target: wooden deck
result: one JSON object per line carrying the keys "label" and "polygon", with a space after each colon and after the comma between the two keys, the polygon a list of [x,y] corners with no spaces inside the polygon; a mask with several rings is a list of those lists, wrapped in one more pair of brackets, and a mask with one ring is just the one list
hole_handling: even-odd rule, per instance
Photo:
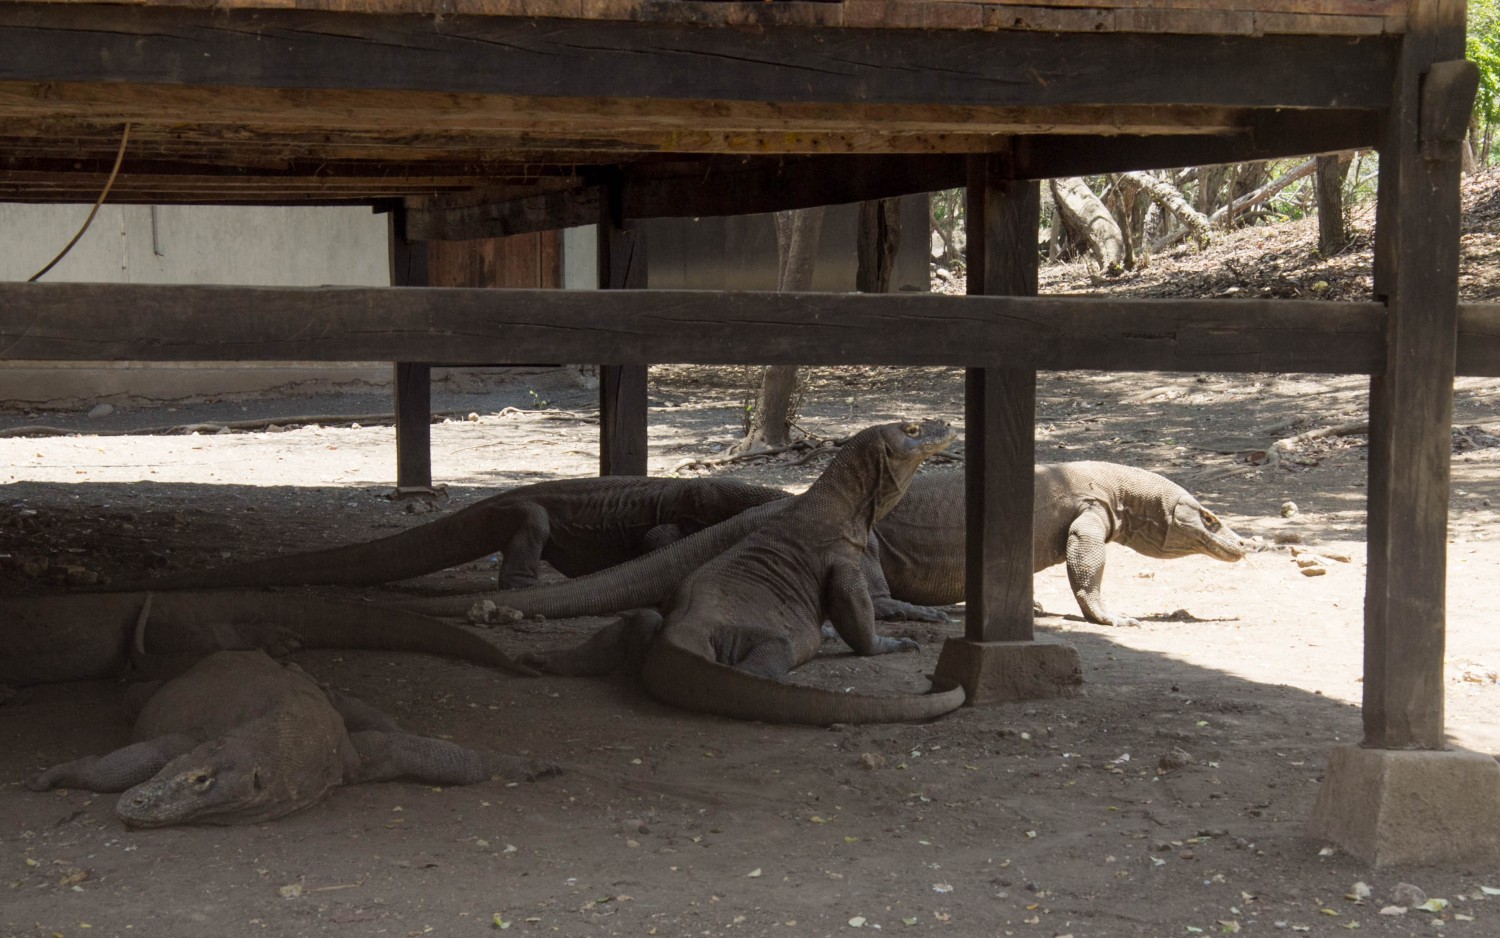
{"label": "wooden deck", "polygon": [[967,155],[1004,152],[1019,178],[1273,157],[1375,145],[1377,116],[1388,104],[1407,6],[1394,0],[1201,0],[1197,3],[1013,4],[953,2],[705,2],[701,0],[501,0],[346,2],[86,3],[0,3],[0,200],[92,202],[104,187],[130,127],[112,202],[349,203],[406,200],[423,237],[464,238],[534,231],[539,220],[593,218],[603,183],[616,187],[624,217],[745,213],[947,188],[963,183]]}

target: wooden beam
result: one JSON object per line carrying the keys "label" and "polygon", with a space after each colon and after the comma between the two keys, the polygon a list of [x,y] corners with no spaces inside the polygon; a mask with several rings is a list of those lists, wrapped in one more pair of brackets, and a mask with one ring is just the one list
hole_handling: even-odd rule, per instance
{"label": "wooden beam", "polygon": [[741,101],[883,105],[941,102],[957,105],[1191,105],[1378,108],[1388,104],[1397,43],[1391,39],[1301,35],[1202,37],[1156,33],[1098,34],[780,27],[745,30],[644,22],[332,14],[301,10],[237,10],[12,3],[0,6],[0,80],[265,88],[399,90],[554,98],[652,101]]}
{"label": "wooden beam", "polygon": [[1374,291],[1387,302],[1385,370],[1371,380],[1363,703],[1364,745],[1375,748],[1440,750],[1445,747],[1444,704],[1445,593],[1453,383],[1458,342],[1457,272],[1460,225],[1460,163],[1457,147],[1423,151],[1422,83],[1436,62],[1463,58],[1465,30],[1464,3],[1447,0],[1416,0],[1411,30],[1404,41],[1381,153],[1375,254]]}
{"label": "wooden beam", "polygon": [[1314,111],[1257,111],[1244,114],[1239,133],[1168,137],[1123,135],[1095,138],[1084,143],[1072,135],[1046,134],[1016,136],[1011,143],[1014,170],[1018,178],[1039,179],[1273,159],[1374,147],[1380,142],[1379,112],[1337,109]]}
{"label": "wooden beam", "polygon": [[[601,363],[600,370],[600,475],[646,475],[648,450],[647,363]],[[645,227],[620,219],[618,211],[618,188],[602,197],[596,217],[598,284],[600,291],[634,290],[643,292],[648,284],[648,244]]]}
{"label": "wooden beam", "polygon": [[576,291],[427,288],[198,286],[146,284],[0,283],[0,359],[58,361],[403,361],[482,365],[574,360],[606,363],[988,365],[998,361],[1039,369],[1176,370],[1370,373],[1384,366],[1381,304],[1283,300],[1171,300],[1092,297],[951,297],[931,294],[727,293],[644,290]]}
{"label": "wooden beam", "polygon": [[[432,486],[431,451],[431,368],[426,362],[394,361],[393,384],[396,442],[396,488],[398,492],[413,490],[430,490]],[[433,282],[428,244],[409,239],[406,234],[404,213],[398,209],[388,215],[391,282],[393,287],[427,287]]]}
{"label": "wooden beam", "polygon": [[[965,405],[966,447],[966,639],[973,642],[1030,641],[1034,638],[1032,604],[1036,370],[998,359],[967,370]],[[1040,204],[1038,183],[1010,180],[1008,161],[1000,157],[977,157],[971,161],[967,194],[968,286],[969,295],[1035,296],[1038,286],[1038,252],[1034,249]]]}

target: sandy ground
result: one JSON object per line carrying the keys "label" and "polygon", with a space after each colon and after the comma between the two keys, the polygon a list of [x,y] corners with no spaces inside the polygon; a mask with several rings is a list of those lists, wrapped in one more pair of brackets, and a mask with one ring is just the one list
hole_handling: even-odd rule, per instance
{"label": "sandy ground", "polygon": [[[0,709],[0,935],[478,935],[499,929],[555,935],[847,935],[858,929],[956,935],[1087,936],[1249,933],[1500,935],[1500,869],[1370,871],[1302,835],[1329,749],[1359,740],[1365,438],[1345,435],[1303,444],[1277,467],[1253,467],[1243,454],[1304,429],[1360,417],[1366,382],[1342,377],[1055,374],[1040,378],[1038,444],[1042,460],[1106,458],[1169,473],[1267,549],[1234,566],[1202,558],[1158,562],[1112,546],[1104,594],[1144,627],[1125,631],[1082,623],[1060,567],[1036,577],[1044,634],[1079,647],[1087,684],[1074,698],[967,709],[929,724],[817,729],[744,723],[681,712],[649,700],[630,679],[516,678],[459,662],[385,653],[299,653],[294,659],[315,676],[387,710],[411,729],[561,762],[565,774],[534,783],[443,789],[397,782],[344,788],[303,814],[253,827],[127,831],[111,815],[112,795],[26,792],[19,781],[41,767],[125,742],[118,683],[28,688]],[[378,536],[433,517],[392,500],[393,430],[330,424],[273,431],[0,439],[0,590],[58,591],[69,576],[128,579],[144,571],[208,565]],[[1500,505],[1500,382],[1464,381],[1457,396],[1446,684],[1449,731],[1460,745],[1500,753],[1500,646],[1488,607],[1500,569],[1495,506]],[[555,384],[448,402],[461,417],[432,427],[435,476],[448,490],[434,510],[447,511],[517,483],[594,472],[595,410],[589,389]],[[802,413],[806,431],[829,438],[896,416],[961,418],[962,376],[950,370],[817,370]],[[665,474],[691,458],[713,458],[736,433],[741,391],[733,371],[653,368],[651,472]],[[951,626],[891,622],[884,629],[922,642],[920,653],[860,661],[831,649],[800,678],[828,686],[918,693]],[[338,402],[221,402],[201,410],[96,417],[96,426],[186,423],[338,408]],[[535,649],[584,635],[596,622],[545,621],[489,633],[508,650]],[[826,463],[779,459],[730,464],[710,471],[800,488]],[[1443,913],[1379,914],[1402,881],[1452,903]],[[483,583],[493,565],[485,561],[422,581],[429,588]],[[1325,576],[1302,576],[1287,542],[1326,557]],[[1190,764],[1165,773],[1158,760],[1182,749]],[[1346,898],[1362,879],[1374,894],[1359,902]],[[348,401],[343,413],[370,413],[369,401]]]}

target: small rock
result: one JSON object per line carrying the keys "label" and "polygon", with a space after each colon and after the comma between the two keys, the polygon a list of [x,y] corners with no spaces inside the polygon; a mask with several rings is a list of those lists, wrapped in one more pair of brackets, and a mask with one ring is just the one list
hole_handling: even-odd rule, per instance
{"label": "small rock", "polygon": [[1300,512],[1298,507],[1293,501],[1286,501],[1280,507],[1280,515],[1284,518],[1290,518],[1295,516]]}
{"label": "small rock", "polygon": [[621,821],[621,832],[627,834],[644,834],[649,833],[648,826],[640,819],[636,818],[632,818]]}
{"label": "small rock", "polygon": [[86,415],[90,418],[96,418],[106,416],[112,413],[115,409],[112,405],[105,403],[101,403],[94,406]]}
{"label": "small rock", "polygon": [[883,756],[877,753],[865,752],[860,757],[860,762],[865,769],[874,770],[885,767],[886,761]]}
{"label": "small rock", "polygon": [[1427,895],[1419,886],[1403,882],[1396,885],[1393,889],[1391,895],[1391,903],[1411,908],[1418,906],[1427,901]]}
{"label": "small rock", "polygon": [[1326,567],[1319,565],[1303,566],[1300,571],[1305,576],[1310,577],[1314,577],[1326,575],[1327,571]]}
{"label": "small rock", "polygon": [[1158,770],[1164,774],[1179,770],[1193,763],[1191,755],[1182,749],[1176,747],[1161,755],[1158,760]]}
{"label": "small rock", "polygon": [[1301,533],[1293,531],[1278,531],[1273,534],[1272,539],[1275,544],[1299,544],[1303,542],[1303,537]]}
{"label": "small rock", "polygon": [[491,625],[521,622],[525,617],[524,613],[512,607],[499,605],[488,599],[473,604],[465,615],[471,624],[487,626]]}
{"label": "small rock", "polygon": [[477,412],[470,412],[466,418],[468,422],[478,422],[480,418]]}

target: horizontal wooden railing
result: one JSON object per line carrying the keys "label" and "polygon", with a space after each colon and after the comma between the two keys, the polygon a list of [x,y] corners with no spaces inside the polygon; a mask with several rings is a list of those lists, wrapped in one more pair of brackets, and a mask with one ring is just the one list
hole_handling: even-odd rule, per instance
{"label": "horizontal wooden railing", "polygon": [[[1055,295],[1022,298],[750,292],[505,290],[436,288],[286,287],[0,283],[0,359],[42,361],[376,361],[494,364],[555,361],[603,363],[990,365],[1060,369],[1374,373],[1384,367],[1383,305],[1295,300],[1161,300]],[[1500,303],[1461,307],[1458,372],[1465,375],[1500,376]]]}

